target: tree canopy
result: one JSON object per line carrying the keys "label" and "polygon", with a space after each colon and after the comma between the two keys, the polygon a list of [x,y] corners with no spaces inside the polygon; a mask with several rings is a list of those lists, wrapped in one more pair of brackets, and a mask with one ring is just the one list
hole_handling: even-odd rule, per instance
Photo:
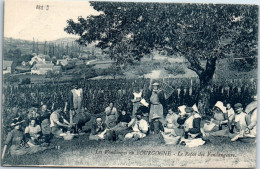
{"label": "tree canopy", "polygon": [[[68,20],[65,29],[67,33],[79,35],[78,44],[85,45],[94,42],[113,59],[119,64],[131,63],[135,60],[139,60],[144,56],[151,53],[153,50],[164,51],[169,56],[177,53],[186,58],[189,63],[188,68],[196,72],[201,82],[201,90],[209,85],[213,77],[215,71],[217,59],[225,57],[257,57],[258,7],[255,5],[232,5],[210,4],[187,4],[165,3],[153,3],[99,2],[90,2],[92,7],[96,10],[100,12],[100,15],[94,16],[92,15],[85,18],[79,16],[78,21]],[[205,60],[206,64],[202,64],[201,60]]]}

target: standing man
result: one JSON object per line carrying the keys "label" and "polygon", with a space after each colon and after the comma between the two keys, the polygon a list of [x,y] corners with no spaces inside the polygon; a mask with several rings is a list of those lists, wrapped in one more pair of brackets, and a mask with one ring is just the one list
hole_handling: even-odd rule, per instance
{"label": "standing man", "polygon": [[160,116],[160,120],[163,124],[164,122],[164,113],[165,99],[163,91],[160,89],[159,88],[159,83],[153,83],[152,87],[153,87],[152,91],[151,91],[149,99],[150,99],[150,107],[149,122],[151,122],[153,116],[156,114],[159,116]]}
{"label": "standing man", "polygon": [[80,113],[82,110],[82,104],[83,96],[83,92],[82,88],[80,88],[79,89],[78,84],[74,84],[72,89],[69,94],[69,100],[70,116],[70,123],[73,123],[73,116],[76,114]]}

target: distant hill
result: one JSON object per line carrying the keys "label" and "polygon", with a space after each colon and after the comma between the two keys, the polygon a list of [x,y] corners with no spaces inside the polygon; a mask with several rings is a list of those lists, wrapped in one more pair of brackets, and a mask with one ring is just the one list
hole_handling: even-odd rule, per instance
{"label": "distant hill", "polygon": [[[21,55],[14,54],[10,51],[19,50],[21,54],[22,55],[27,54],[31,54],[33,55],[37,53],[40,54],[45,54],[51,56],[49,57],[56,56],[56,58],[61,58],[65,55],[68,55],[72,57],[81,57],[86,54],[88,58],[89,55],[93,56],[93,55],[97,56],[102,57],[102,53],[101,49],[97,48],[95,48],[95,44],[93,43],[83,47],[82,45],[81,48],[77,42],[76,43],[77,38],[73,38],[69,37],[62,38],[52,41],[37,41],[36,39],[29,41],[31,40],[26,40],[9,38],[5,37],[3,43],[3,55],[4,59],[9,60],[13,60],[12,58],[18,57]],[[12,54],[9,53],[11,52]]]}

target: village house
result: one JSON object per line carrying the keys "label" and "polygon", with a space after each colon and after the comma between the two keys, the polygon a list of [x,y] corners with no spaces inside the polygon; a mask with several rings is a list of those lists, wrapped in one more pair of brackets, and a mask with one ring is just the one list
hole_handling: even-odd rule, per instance
{"label": "village house", "polygon": [[62,73],[62,71],[61,66],[56,66],[52,63],[45,64],[43,63],[38,63],[34,65],[31,69],[31,74],[34,74],[43,75],[47,74],[48,71],[52,71],[53,73],[58,74]]}
{"label": "village house", "polygon": [[50,56],[41,54],[37,55],[30,59],[32,60],[28,63],[31,65],[33,65],[33,63],[47,63],[45,62],[50,61]]}
{"label": "village house", "polygon": [[14,69],[14,66],[13,61],[9,61],[3,60],[3,74],[6,74],[11,73],[9,74],[13,73]]}

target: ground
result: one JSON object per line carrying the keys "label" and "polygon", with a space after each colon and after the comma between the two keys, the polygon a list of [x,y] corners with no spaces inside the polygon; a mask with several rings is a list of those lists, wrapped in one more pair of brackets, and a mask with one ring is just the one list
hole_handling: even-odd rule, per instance
{"label": "ground", "polygon": [[[154,167],[209,167],[213,168],[218,167],[218,168],[225,167],[254,168],[256,163],[256,144],[254,143],[231,142],[227,137],[209,137],[209,142],[202,146],[193,148],[188,148],[181,145],[164,145],[159,138],[150,135],[141,140],[135,141],[118,141],[114,142],[104,141],[90,141],[88,138],[88,134],[77,137],[70,141],[66,141],[62,139],[58,139],[52,140],[52,145],[59,145],[61,149],[53,149],[32,155],[28,155],[21,157],[13,157],[7,156],[3,164],[6,166],[11,165],[27,166],[29,165],[66,166],[107,167]],[[152,156],[146,151],[154,151]],[[224,154],[224,156],[218,156],[219,153]]]}

